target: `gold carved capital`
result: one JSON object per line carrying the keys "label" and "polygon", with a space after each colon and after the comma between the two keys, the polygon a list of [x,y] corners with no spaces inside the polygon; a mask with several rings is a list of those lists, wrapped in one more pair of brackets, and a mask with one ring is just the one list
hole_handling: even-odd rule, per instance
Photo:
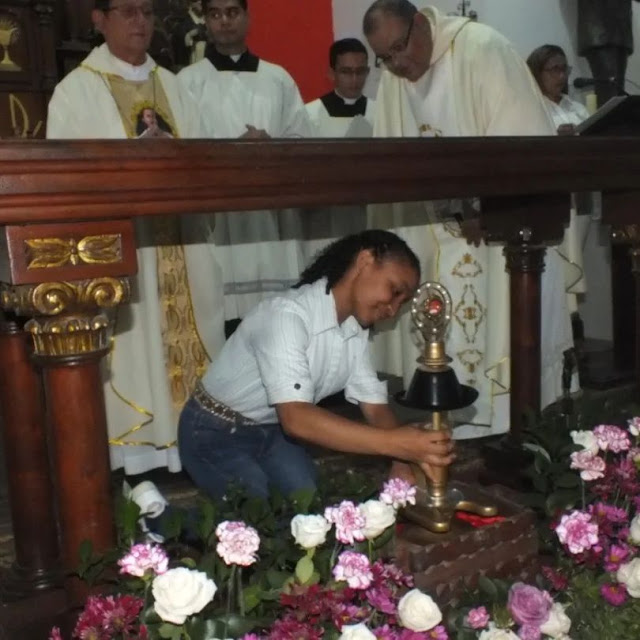
{"label": "gold carved capital", "polygon": [[110,322],[104,313],[93,316],[87,315],[73,315],[57,317],[48,317],[31,319],[25,325],[25,331],[31,333],[34,343],[34,353],[38,356],[77,356],[99,352],[106,352],[109,346],[110,334]]}
{"label": "gold carved capital", "polygon": [[4,284],[0,286],[0,305],[3,309],[12,311],[18,315],[27,316],[50,316],[89,310],[98,308],[102,309],[113,308],[129,299],[130,291],[128,278],[102,277],[88,280],[67,282],[49,282],[37,284],[15,286]]}
{"label": "gold carved capital", "polygon": [[128,278],[101,277],[89,280],[66,282],[54,282],[14,286],[3,284],[0,288],[0,306],[5,310],[33,318],[25,324],[25,330],[32,334],[36,356],[67,357],[87,355],[103,352],[108,349],[110,337],[110,322],[104,311],[129,300],[130,288]]}
{"label": "gold carved capital", "polygon": [[103,234],[99,235],[87,236],[79,240],[72,238],[33,238],[24,240],[27,259],[27,269],[41,269],[62,267],[68,264],[75,266],[81,263],[102,265],[118,263],[122,261],[122,234]]}

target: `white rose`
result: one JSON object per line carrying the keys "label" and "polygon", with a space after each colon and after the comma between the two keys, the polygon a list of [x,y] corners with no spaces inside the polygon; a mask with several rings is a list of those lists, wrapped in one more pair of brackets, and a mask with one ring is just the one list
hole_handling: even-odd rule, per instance
{"label": "white rose", "polygon": [[586,450],[590,451],[595,456],[599,451],[599,447],[595,436],[592,431],[571,431],[570,435],[573,441],[576,445],[581,446]]}
{"label": "white rose", "polygon": [[365,624],[362,623],[354,625],[344,625],[342,628],[342,632],[338,640],[375,640],[376,636],[369,630]]}
{"label": "white rose", "polygon": [[624,584],[630,596],[634,598],[640,598],[640,558],[634,558],[634,559],[620,567],[617,572],[617,581]]}
{"label": "white rose", "polygon": [[549,618],[540,628],[541,632],[555,639],[559,639],[566,638],[571,626],[571,621],[565,612],[565,607],[559,603],[554,603],[549,613]]}
{"label": "white rose", "polygon": [[518,636],[508,629],[501,629],[491,625],[488,629],[482,631],[478,639],[479,640],[519,640]]}
{"label": "white rose", "polygon": [[628,538],[631,543],[637,546],[640,546],[640,514],[635,516],[631,522],[629,534]]}
{"label": "white rose", "polygon": [[396,517],[396,512],[393,506],[389,505],[377,500],[370,500],[360,505],[360,509],[365,517],[365,524],[363,532],[367,540],[372,540],[381,534],[382,532],[395,523]]}
{"label": "white rose", "polygon": [[184,567],[178,567],[170,570],[154,579],[152,585],[152,591],[155,602],[154,609],[162,620],[179,625],[183,624],[188,616],[200,612],[213,598],[217,590],[215,582],[207,577],[206,573],[188,569]]}
{"label": "white rose", "polygon": [[402,597],[398,604],[398,616],[402,626],[416,632],[422,632],[432,629],[442,621],[442,613],[431,597],[423,593],[418,589],[413,589]]}
{"label": "white rose", "polygon": [[291,521],[291,532],[297,544],[306,549],[314,548],[325,542],[327,533],[331,528],[331,524],[321,515],[296,515]]}

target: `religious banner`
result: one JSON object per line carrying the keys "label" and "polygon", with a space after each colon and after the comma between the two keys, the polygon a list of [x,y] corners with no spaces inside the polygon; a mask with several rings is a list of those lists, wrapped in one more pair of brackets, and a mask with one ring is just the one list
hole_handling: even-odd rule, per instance
{"label": "religious banner", "polygon": [[332,89],[327,76],[328,64],[328,50],[334,39],[332,0],[313,0],[313,2],[303,2],[288,0],[250,0],[249,6],[251,21],[248,43],[251,50],[260,57],[282,66],[292,75],[298,86],[305,102],[315,99]]}

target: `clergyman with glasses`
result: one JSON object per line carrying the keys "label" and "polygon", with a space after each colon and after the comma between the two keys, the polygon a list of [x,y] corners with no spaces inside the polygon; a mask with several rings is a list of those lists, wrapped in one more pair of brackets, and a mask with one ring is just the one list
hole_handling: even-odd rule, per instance
{"label": "clergyman with glasses", "polygon": [[329,49],[329,62],[328,77],[334,87],[331,91],[305,106],[318,137],[368,137],[372,135],[375,110],[375,101],[367,97],[363,92],[370,71],[369,62],[369,55],[363,43],[355,38],[344,38],[334,42]]}
{"label": "clergyman with glasses", "polygon": [[[207,236],[206,219],[195,216],[189,225],[183,217],[141,218],[137,223],[139,272],[132,282],[133,300],[118,312],[104,390],[113,469],[124,466],[127,473],[139,474],[155,467],[167,466],[174,471],[180,470],[179,459],[175,447],[178,416],[195,383],[224,342],[223,324],[211,322],[222,302],[216,298],[222,286],[215,286],[216,267],[209,245],[200,240]],[[91,20],[106,42],[91,51],[84,61],[58,84],[49,103],[46,137],[55,139],[90,138],[133,139],[139,137],[142,123],[147,134],[137,144],[145,145],[151,157],[160,142],[154,138],[187,138],[202,137],[200,112],[191,97],[183,90],[174,74],[156,64],[147,52],[153,34],[154,8],[150,0],[96,0]]]}
{"label": "clergyman with glasses", "polygon": [[[445,16],[432,6],[419,11],[409,0],[376,0],[364,14],[363,29],[382,72],[376,103],[375,137],[406,137],[544,135],[556,133],[535,81],[525,63],[508,40],[488,26],[463,17]],[[449,202],[385,205],[370,208],[370,225],[396,229],[418,253],[424,268],[423,279],[440,281],[459,303],[447,345],[458,377],[479,390],[479,398],[471,410],[453,417],[461,426],[453,432],[458,437],[478,437],[506,432],[509,426],[509,353],[508,280],[501,246],[487,246],[481,242],[480,223],[469,203]],[[555,251],[548,251],[542,286],[542,406],[548,405],[561,395],[562,352],[573,345],[561,260]],[[396,336],[391,331],[378,333],[375,346],[378,368],[410,378],[415,366],[416,348],[412,344],[408,325]],[[425,212],[431,223],[428,231],[424,224]],[[429,153],[429,144],[425,144],[425,154]]]}

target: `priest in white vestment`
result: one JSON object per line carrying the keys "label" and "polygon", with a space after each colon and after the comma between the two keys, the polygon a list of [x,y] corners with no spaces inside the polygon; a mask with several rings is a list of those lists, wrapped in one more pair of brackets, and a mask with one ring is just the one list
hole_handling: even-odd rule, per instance
{"label": "priest in white vestment", "polygon": [[[195,384],[224,342],[220,273],[206,240],[209,224],[206,216],[142,218],[136,221],[138,274],[132,278],[132,301],[119,309],[115,317],[114,338],[105,373],[105,396],[112,468],[124,467],[127,474],[137,474],[161,465],[178,472],[180,465],[175,445],[178,415]],[[153,9],[151,1],[111,5],[108,0],[98,0],[92,15],[95,26],[104,35],[105,43],[93,50],[82,63],[58,84],[49,105],[46,136],[51,139],[92,138],[130,139],[139,137],[151,155],[157,142],[151,139],[202,137],[200,114],[194,101],[181,87],[172,73],[156,64],[146,52],[153,32]]]}
{"label": "priest in white vestment", "polygon": [[[314,136],[321,138],[372,138],[375,112],[375,101],[367,97],[363,92],[370,71],[368,51],[362,42],[355,38],[344,38],[333,43],[329,50],[329,63],[328,76],[333,86],[333,90],[305,105],[313,128]],[[366,205],[338,205],[306,210],[302,221],[306,242],[306,253],[310,256],[325,246],[329,241],[354,233],[358,233],[367,228]]]}
{"label": "priest in white vestment", "polygon": [[[524,61],[504,37],[489,27],[464,18],[445,16],[432,7],[419,11],[407,0],[377,0],[364,15],[364,32],[377,58],[375,62],[383,68],[376,104],[375,136],[437,137],[442,136],[545,135],[555,133],[539,90]],[[454,315],[446,346],[460,381],[476,387],[481,395],[473,406],[453,416],[462,425],[454,430],[454,438],[501,434],[509,429],[509,285],[501,246],[474,246],[466,241],[458,222],[459,204],[449,201],[375,206],[370,209],[370,226],[392,228],[407,240],[425,267],[423,278],[438,280],[450,290],[454,301]],[[573,345],[560,256],[549,250],[542,279],[542,403],[544,407],[560,395],[564,351]],[[406,313],[395,330],[378,333],[374,348],[377,369],[404,376],[406,385],[415,368],[418,351],[411,337],[410,315]]]}
{"label": "priest in white vestment", "polygon": [[[312,131],[298,88],[289,73],[281,67],[261,59],[248,50],[246,43],[249,19],[246,0],[209,0],[205,7],[205,18],[210,40],[202,60],[180,71],[178,77],[184,88],[195,98],[204,121],[206,137],[214,138],[254,139],[311,137]],[[299,211],[293,210],[218,213],[212,239],[223,271],[225,294],[225,315],[228,320],[244,317],[264,296],[287,289],[296,282],[307,261],[299,239],[302,235]]]}

